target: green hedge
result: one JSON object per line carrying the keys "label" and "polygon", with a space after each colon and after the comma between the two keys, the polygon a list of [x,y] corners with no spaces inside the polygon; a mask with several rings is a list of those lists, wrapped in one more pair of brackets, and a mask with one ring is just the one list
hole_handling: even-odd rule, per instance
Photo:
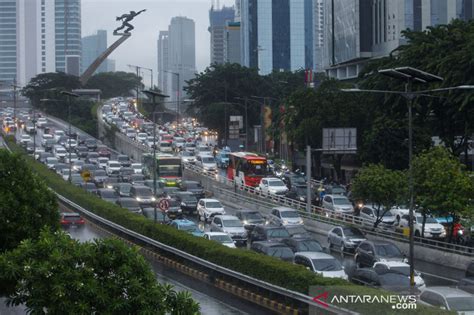
{"label": "green hedge", "polygon": [[[143,216],[139,216],[113,204],[104,201],[80,188],[66,182],[59,176],[44,165],[25,155],[25,159],[32,169],[42,177],[48,186],[60,194],[90,211],[117,224],[168,245],[217,264],[267,282],[296,291],[307,294],[310,286],[322,287],[327,286],[338,286],[338,292],[346,294],[381,294],[381,291],[355,285],[340,279],[323,278],[307,270],[303,267],[245,250],[228,248],[217,243],[213,242],[187,234],[165,225],[158,225]],[[418,310],[412,314],[441,314],[439,310],[418,306]],[[364,313],[375,305],[346,305],[352,309]],[[12,151],[24,153],[23,149],[14,143],[11,139],[7,139],[8,144]],[[386,314],[391,314],[391,309],[387,306]],[[380,310],[381,305],[376,308]]]}

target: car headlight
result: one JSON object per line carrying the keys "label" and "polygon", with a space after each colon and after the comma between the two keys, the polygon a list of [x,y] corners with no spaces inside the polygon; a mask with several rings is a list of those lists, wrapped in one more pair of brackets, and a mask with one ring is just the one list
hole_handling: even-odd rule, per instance
{"label": "car headlight", "polygon": [[141,200],[142,202],[142,199],[138,197],[135,199],[140,202]]}
{"label": "car headlight", "polygon": [[406,258],[403,258],[402,262],[407,263],[408,263],[408,258],[404,257]]}
{"label": "car headlight", "polygon": [[187,206],[185,202],[181,202],[181,206],[187,207],[185,206]]}
{"label": "car headlight", "polygon": [[151,198],[152,201],[156,201],[156,198],[154,197]]}
{"label": "car headlight", "polygon": [[288,221],[287,220],[283,220],[283,224],[288,224]]}
{"label": "car headlight", "polygon": [[304,223],[303,219],[300,218],[299,220],[299,224],[303,224]]}
{"label": "car headlight", "polygon": [[243,220],[243,224],[248,224],[248,221],[247,220]]}

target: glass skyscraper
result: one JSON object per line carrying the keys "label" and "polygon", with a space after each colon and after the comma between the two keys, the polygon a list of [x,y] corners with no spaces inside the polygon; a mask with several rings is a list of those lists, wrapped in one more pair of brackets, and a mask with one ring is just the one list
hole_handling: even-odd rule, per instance
{"label": "glass skyscraper", "polygon": [[[56,66],[57,71],[67,72],[66,59],[74,60],[74,64],[78,59],[80,63],[81,49],[81,0],[55,0],[55,44]],[[74,66],[80,68],[80,64]]]}
{"label": "glass skyscraper", "polygon": [[17,14],[17,5],[16,0],[0,0],[0,81],[7,81],[11,82],[16,78],[17,62],[17,36],[16,32]]}

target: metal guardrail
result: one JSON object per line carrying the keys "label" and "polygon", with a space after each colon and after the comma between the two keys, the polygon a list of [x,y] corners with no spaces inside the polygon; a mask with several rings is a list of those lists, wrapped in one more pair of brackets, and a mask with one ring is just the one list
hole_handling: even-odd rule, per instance
{"label": "metal guardrail", "polygon": [[241,273],[226,268],[180,250],[159,242],[136,232],[123,227],[115,223],[105,219],[85,209],[79,205],[71,201],[60,194],[56,193],[59,200],[64,204],[94,221],[112,230],[117,234],[117,232],[144,243],[160,250],[179,257],[185,261],[191,262],[202,267],[235,279],[242,282],[250,284],[264,290],[284,296],[284,297],[315,308],[336,314],[358,314],[358,313],[331,305],[324,307],[313,301],[312,297],[274,285],[270,283],[256,279]]}
{"label": "metal guardrail", "polygon": [[[350,224],[356,226],[369,235],[406,243],[408,243],[408,237],[399,232],[380,228],[375,229],[369,223],[358,216],[347,214],[343,214],[327,209],[311,205],[312,213],[306,213],[306,203],[282,196],[263,195],[256,189],[252,187],[238,185],[233,181],[221,176],[210,174],[204,171],[198,166],[186,163],[185,168],[190,171],[194,172],[198,175],[207,179],[221,184],[227,188],[227,194],[236,194],[234,198],[242,198],[241,200],[267,206],[267,207],[284,206],[290,207],[298,210],[301,216],[306,219],[333,225],[346,225]],[[414,236],[415,244],[432,249],[448,252],[470,257],[474,257],[474,248],[432,239],[418,237]],[[213,185],[213,189],[223,188]],[[225,193],[222,189],[220,192]]]}

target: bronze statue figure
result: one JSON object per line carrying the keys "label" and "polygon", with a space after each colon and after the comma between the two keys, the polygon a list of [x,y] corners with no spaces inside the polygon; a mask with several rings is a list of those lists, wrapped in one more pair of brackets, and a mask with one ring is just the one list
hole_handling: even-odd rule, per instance
{"label": "bronze statue figure", "polygon": [[121,16],[116,18],[117,21],[122,20],[122,25],[116,29],[114,30],[113,34],[116,35],[121,35],[117,32],[127,27],[123,34],[126,35],[124,34],[130,35],[130,31],[134,29],[134,28],[129,22],[133,20],[135,17],[141,13],[146,11],[146,9],[144,9],[138,12],[132,11],[131,10],[129,14],[124,14]]}

